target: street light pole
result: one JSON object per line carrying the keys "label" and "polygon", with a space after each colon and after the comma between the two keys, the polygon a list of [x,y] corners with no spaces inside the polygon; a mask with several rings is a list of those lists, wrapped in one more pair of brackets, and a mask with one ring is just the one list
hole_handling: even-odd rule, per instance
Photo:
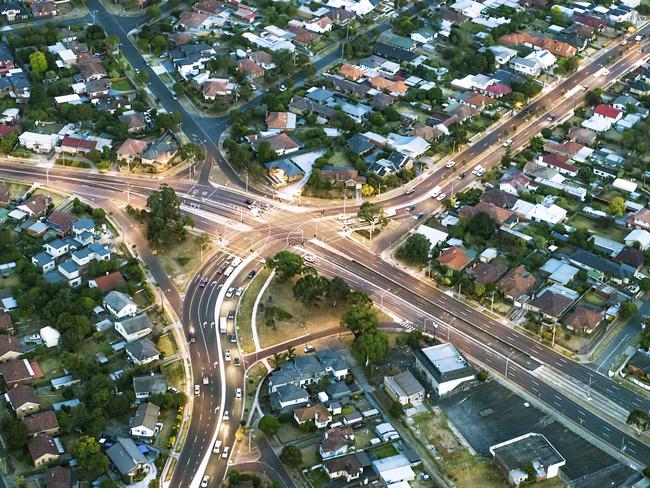
{"label": "street light pole", "polygon": [[506,361],[505,370],[505,377],[507,380],[508,371],[508,367],[510,359],[515,352],[516,351],[512,351],[508,357]]}

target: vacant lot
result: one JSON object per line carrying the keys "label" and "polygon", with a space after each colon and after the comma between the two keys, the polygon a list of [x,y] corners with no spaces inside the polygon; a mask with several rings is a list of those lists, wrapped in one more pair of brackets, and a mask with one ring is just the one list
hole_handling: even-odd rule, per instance
{"label": "vacant lot", "polygon": [[158,256],[166,273],[168,274],[180,292],[184,292],[194,275],[201,265],[201,247],[203,247],[203,254],[204,258],[208,256],[214,248],[214,244],[210,241],[205,234],[190,234],[184,242],[163,251],[159,251]]}

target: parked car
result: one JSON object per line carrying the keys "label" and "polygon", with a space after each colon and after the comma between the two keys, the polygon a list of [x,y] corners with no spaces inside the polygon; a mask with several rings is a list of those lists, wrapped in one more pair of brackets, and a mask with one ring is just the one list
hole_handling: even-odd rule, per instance
{"label": "parked car", "polygon": [[237,338],[236,333],[235,335],[234,333],[230,335],[230,342],[233,343],[237,343]]}
{"label": "parked car", "polygon": [[235,288],[231,287],[227,290],[227,291],[225,295],[226,298],[232,298],[235,292]]}
{"label": "parked car", "polygon": [[223,450],[222,457],[223,459],[227,459],[229,455],[230,446],[225,446]]}
{"label": "parked car", "polygon": [[256,274],[256,270],[252,270],[248,273],[247,277],[248,279],[252,279]]}
{"label": "parked car", "polygon": [[230,361],[231,359],[231,354],[230,350],[226,350],[225,349],[224,354],[225,361]]}
{"label": "parked car", "polygon": [[236,388],[235,394],[237,399],[241,399],[242,397],[242,389],[238,387],[239,388]]}
{"label": "parked car", "polygon": [[240,297],[243,293],[244,292],[244,288],[240,287],[235,290],[235,295],[236,297]]}
{"label": "parked car", "polygon": [[304,348],[304,352],[307,353],[313,352],[315,351],[315,347],[313,345],[309,344],[306,344]]}
{"label": "parked car", "polygon": [[210,477],[206,475],[206,476],[203,477],[201,484],[201,488],[207,488],[210,480]]}
{"label": "parked car", "polygon": [[198,396],[198,394],[199,396],[201,391],[199,383],[194,386],[194,394]]}
{"label": "parked car", "polygon": [[225,410],[223,416],[223,420],[225,421],[229,421],[230,417],[229,416],[229,411],[227,410]]}
{"label": "parked car", "polygon": [[241,366],[241,362],[239,358],[240,357],[235,357],[234,360],[234,365],[235,367],[239,367]]}
{"label": "parked car", "polygon": [[216,440],[213,449],[213,453],[217,454],[221,451],[220,450],[222,444],[222,441],[220,440]]}
{"label": "parked car", "polygon": [[230,310],[228,313],[227,317],[229,320],[233,320],[235,317],[235,310]]}

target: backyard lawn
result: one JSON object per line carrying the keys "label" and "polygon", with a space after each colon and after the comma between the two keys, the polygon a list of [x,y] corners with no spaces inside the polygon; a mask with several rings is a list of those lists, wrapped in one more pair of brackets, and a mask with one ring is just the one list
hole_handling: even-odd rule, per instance
{"label": "backyard lawn", "polygon": [[393,456],[398,454],[397,450],[391,442],[378,448],[373,451],[377,459],[382,459]]}
{"label": "backyard lawn", "polygon": [[164,365],[160,367],[161,371],[166,377],[168,385],[175,387],[180,391],[184,391],[184,386],[185,378],[182,361],[180,359]]}
{"label": "backyard lawn", "polygon": [[175,341],[171,333],[166,333],[159,338],[156,346],[165,357],[169,357],[175,354],[176,348]]}
{"label": "backyard lawn", "polygon": [[577,214],[567,222],[568,225],[582,231],[592,230],[603,236],[618,242],[623,242],[628,232],[608,222],[601,222],[581,214]]}
{"label": "backyard lawn", "polygon": [[113,90],[120,91],[128,91],[132,89],[131,85],[130,84],[126,79],[123,79],[112,83],[111,87]]}

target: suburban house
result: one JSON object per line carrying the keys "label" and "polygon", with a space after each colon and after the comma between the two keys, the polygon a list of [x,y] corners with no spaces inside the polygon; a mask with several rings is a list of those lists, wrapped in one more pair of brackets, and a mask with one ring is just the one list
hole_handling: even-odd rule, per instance
{"label": "suburban house", "polygon": [[327,427],[332,420],[332,416],[325,405],[319,402],[318,404],[301,408],[298,408],[293,411],[293,415],[296,422],[300,425],[310,421],[314,423],[315,427],[321,429]]}
{"label": "suburban house", "polygon": [[2,376],[7,386],[10,386],[18,384],[32,384],[36,376],[32,363],[26,359],[19,359],[4,363],[0,363],[0,376]]}
{"label": "suburban house", "polygon": [[290,410],[299,406],[306,405],[309,401],[309,396],[306,390],[291,383],[289,383],[277,387],[271,394],[270,399],[271,405],[275,410],[280,411]]}
{"label": "suburban house", "polygon": [[118,437],[117,442],[107,449],[106,454],[112,463],[122,476],[132,479],[142,471],[148,471],[149,467],[147,460],[131,438]]}
{"label": "suburban house", "polygon": [[18,359],[22,355],[23,351],[22,346],[18,343],[18,339],[14,336],[6,335],[0,335],[0,362],[12,361]]}
{"label": "suburban house", "polygon": [[347,453],[348,449],[354,442],[354,435],[352,427],[347,427],[337,426],[339,427],[334,427],[325,432],[324,438],[321,442],[319,449],[320,454],[323,460],[343,455]]}
{"label": "suburban house", "polygon": [[536,282],[535,277],[531,274],[522,266],[513,267],[504,277],[499,280],[497,286],[500,292],[507,299],[514,301],[531,290]]}
{"label": "suburban house", "polygon": [[121,288],[123,286],[127,284],[121,272],[115,271],[108,274],[89,280],[88,284],[90,288],[99,288],[102,292],[107,293],[117,288]]}
{"label": "suburban house", "polygon": [[384,383],[385,389],[389,396],[403,405],[411,404],[416,405],[420,403],[424,400],[425,394],[424,388],[410,371],[407,370],[394,376],[388,376],[384,377]]}
{"label": "suburban house", "polygon": [[[129,343],[131,343],[146,336],[151,333],[152,329],[151,321],[146,313],[142,313],[134,316],[128,316],[120,320],[115,322],[114,326],[116,331]],[[137,346],[132,349],[132,353],[138,353],[138,356],[143,353],[146,346],[142,346],[142,349]],[[139,353],[137,350],[141,349]]]}
{"label": "suburban house", "polygon": [[411,463],[407,457],[402,453],[376,460],[372,462],[373,469],[377,474],[383,483],[387,485],[398,483],[403,483],[415,480],[416,475],[415,474],[411,467]]}
{"label": "suburban house", "polygon": [[127,355],[135,365],[143,365],[158,360],[160,357],[160,353],[152,342],[147,338],[142,338],[133,342],[129,342],[125,347]]}
{"label": "suburban house", "polygon": [[[494,457],[494,461],[498,468],[507,479],[511,485],[518,486],[525,482],[533,483],[558,476],[560,468],[566,464],[566,460],[562,456],[542,434],[529,433],[489,447],[490,452]],[[533,471],[525,470],[521,467],[532,463]],[[534,471],[535,480],[528,479]]]}
{"label": "suburban house", "polygon": [[297,119],[296,114],[289,112],[269,112],[266,116],[266,121],[268,132],[276,133],[295,130],[296,128]]}
{"label": "suburban house", "polygon": [[54,150],[58,141],[58,136],[55,134],[42,134],[26,131],[19,135],[19,142],[21,146],[38,154],[43,154],[48,153]]}
{"label": "suburban house", "polygon": [[591,334],[604,319],[604,311],[591,306],[579,304],[567,313],[563,321],[565,327],[570,330],[580,333],[584,333]]}
{"label": "suburban house", "polygon": [[161,409],[156,405],[149,402],[143,402],[138,407],[134,416],[130,421],[130,435],[137,438],[150,439],[154,437],[158,433],[159,429],[157,421]]}
{"label": "suburban house", "polygon": [[438,257],[437,260],[440,265],[455,271],[461,271],[467,267],[472,261],[474,257],[468,250],[457,246],[451,246],[443,251]]}
{"label": "suburban house", "polygon": [[48,434],[40,434],[27,440],[27,447],[33,462],[34,466],[38,468],[46,465],[59,459],[60,453],[53,437]]}
{"label": "suburban house", "polygon": [[45,213],[49,205],[49,199],[45,195],[41,194],[33,196],[21,204],[17,206],[17,209],[27,213],[30,218],[37,218]]}
{"label": "suburban house", "polygon": [[179,150],[179,144],[172,134],[165,134],[163,137],[151,143],[145,151],[140,156],[142,164],[151,165],[159,164],[164,165],[169,164]]}
{"label": "suburban house", "polygon": [[34,413],[22,419],[23,424],[27,429],[29,435],[34,436],[42,434],[56,435],[59,431],[59,426],[56,414],[53,410],[46,410],[46,411]]}
{"label": "suburban house", "polygon": [[579,294],[575,291],[558,284],[554,284],[541,290],[527,305],[528,309],[538,313],[544,318],[549,321],[554,322],[562,316],[575,301],[579,298]]}
{"label": "suburban house", "polygon": [[165,375],[152,373],[151,374],[133,377],[133,388],[137,399],[145,399],[149,397],[149,395],[159,393],[165,393],[167,390],[167,385]]}
{"label": "suburban house", "polygon": [[5,398],[13,410],[17,418],[20,419],[31,413],[36,412],[40,409],[40,402],[36,396],[32,386],[19,384],[10,389],[4,394]]}
{"label": "suburban house", "polygon": [[464,383],[474,380],[476,371],[454,346],[450,343],[444,343],[415,351],[415,368],[418,373],[426,382],[426,386],[432,389],[435,394],[441,397],[449,393]]}
{"label": "suburban house", "polygon": [[631,247],[638,246],[641,251],[645,251],[650,248],[650,232],[643,229],[634,229],[624,238],[625,245]]}
{"label": "suburban house", "polygon": [[129,162],[140,158],[145,151],[148,145],[149,145],[147,141],[133,139],[127,138],[117,150],[117,159],[122,160]]}
{"label": "suburban house", "polygon": [[138,311],[138,307],[129,296],[124,293],[114,290],[113,290],[104,297],[103,303],[105,308],[116,318],[120,319],[129,316],[134,316]]}
{"label": "suburban house", "polygon": [[331,480],[342,479],[349,483],[360,478],[364,469],[364,465],[362,459],[368,459],[364,452],[353,453],[323,460],[323,468],[325,472]]}
{"label": "suburban house", "polygon": [[70,468],[66,468],[61,466],[55,466],[44,473],[43,480],[45,483],[45,488],[78,488],[79,484],[76,475],[74,477]]}
{"label": "suburban house", "polygon": [[650,230],[650,209],[644,207],[628,217],[628,226],[638,229]]}

